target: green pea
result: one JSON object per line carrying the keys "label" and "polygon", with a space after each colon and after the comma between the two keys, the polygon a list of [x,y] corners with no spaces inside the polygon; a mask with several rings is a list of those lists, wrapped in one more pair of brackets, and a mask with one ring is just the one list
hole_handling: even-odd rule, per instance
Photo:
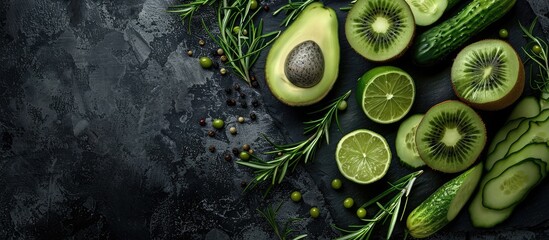
{"label": "green pea", "polygon": [[295,202],[299,202],[301,200],[302,196],[300,192],[299,191],[296,191],[292,192],[290,196],[291,200]]}
{"label": "green pea", "polygon": [[532,51],[537,54],[541,53],[541,46],[540,46],[536,44],[533,46],[532,47]]}
{"label": "green pea", "polygon": [[340,189],[342,186],[342,181],[340,179],[336,178],[332,180],[331,185],[332,188],[338,190],[336,189]]}
{"label": "green pea", "polygon": [[346,208],[350,208],[354,205],[354,201],[353,198],[349,197],[345,199],[343,203],[344,207]]}
{"label": "green pea", "polygon": [[199,58],[199,62],[201,66],[201,67],[206,69],[211,67],[213,65],[213,61],[208,57],[201,57]]}
{"label": "green pea", "polygon": [[240,151],[239,158],[242,160],[248,160],[250,158],[250,154],[248,152],[244,151],[242,151],[241,153]]}
{"label": "green pea", "polygon": [[212,125],[214,128],[219,129],[223,128],[224,124],[224,121],[221,119],[214,119]]}
{"label": "green pea", "polygon": [[340,102],[339,103],[337,107],[338,107],[338,110],[342,111],[346,109],[348,105],[347,101],[343,100]]}
{"label": "green pea", "polygon": [[363,207],[361,207],[357,209],[356,214],[359,219],[363,219],[366,216],[367,212]]}
{"label": "green pea", "polygon": [[320,214],[320,210],[316,207],[312,207],[309,212],[311,217],[313,218],[317,218]]}
{"label": "green pea", "polygon": [[499,32],[499,37],[502,38],[508,38],[509,34],[508,30],[503,28],[504,29],[500,29]]}
{"label": "green pea", "polygon": [[259,6],[258,1],[254,0],[251,0],[250,3],[250,9],[252,10],[256,10],[258,7]]}
{"label": "green pea", "polygon": [[238,26],[234,26],[236,27],[233,27],[232,31],[234,34],[238,34],[240,31],[240,27]]}

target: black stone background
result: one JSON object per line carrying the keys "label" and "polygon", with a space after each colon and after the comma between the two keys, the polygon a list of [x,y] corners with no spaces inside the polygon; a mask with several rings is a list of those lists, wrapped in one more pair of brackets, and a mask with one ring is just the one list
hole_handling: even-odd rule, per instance
{"label": "black stone background", "polygon": [[[255,209],[282,203],[279,220],[295,217],[304,218],[293,225],[298,233],[307,233],[311,239],[328,239],[340,235],[330,225],[344,226],[358,223],[353,211],[342,208],[342,200],[349,195],[360,204],[387,187],[386,181],[393,181],[411,171],[399,165],[396,157],[387,176],[378,183],[362,186],[344,180],[344,187],[337,192],[329,187],[330,180],[340,176],[333,157],[336,142],[344,134],[358,128],[369,128],[381,133],[392,143],[399,123],[382,126],[366,119],[351,96],[348,110],[341,115],[341,133],[333,126],[330,145],[322,145],[314,162],[299,167],[263,199],[264,187],[244,193],[240,183],[250,181],[252,175],[249,169],[223,159],[223,153],[248,142],[258,154],[271,149],[260,134],[266,134],[278,143],[288,143],[304,139],[302,122],[316,117],[304,113],[318,109],[332,99],[351,89],[359,76],[374,65],[359,57],[347,44],[343,29],[345,13],[338,10],[341,51],[340,78],[328,97],[318,104],[303,108],[287,107],[274,99],[265,85],[263,72],[266,51],[253,69],[261,87],[253,89],[234,76],[221,76],[217,70],[202,70],[196,58],[206,55],[219,62],[214,53],[217,46],[207,38],[197,19],[202,16],[213,30],[212,8],[205,8],[192,24],[192,34],[188,33],[177,15],[166,13],[166,8],[179,2],[170,0],[138,0],[116,1],[92,0],[13,0],[0,2],[0,239],[274,239],[273,232]],[[548,239],[549,185],[541,184],[516,210],[510,219],[499,226],[489,230],[472,229],[466,210],[431,239]],[[409,71],[416,80],[418,97],[411,112],[424,112],[435,103],[454,97],[449,87],[448,60],[433,68],[420,68],[409,63],[409,55],[392,64]],[[548,37],[548,3],[544,0],[519,1],[511,12],[476,38],[496,37],[499,27],[510,29],[510,41],[516,48],[525,44],[517,25],[517,20],[527,25],[538,14]],[[451,176],[427,170],[416,183],[408,205],[408,212]],[[491,136],[509,112],[510,108],[495,113],[481,112]],[[267,31],[276,30],[282,17],[269,14],[284,1],[264,0],[271,10],[263,13]],[[224,118],[228,126],[213,137],[205,135],[211,128],[210,120],[217,117]],[[303,201],[295,204],[288,199],[292,190],[302,191]],[[318,219],[308,218],[308,209],[317,205],[322,212]],[[225,105],[229,97],[247,103],[247,107]],[[225,93],[237,83],[246,97],[241,99],[236,92]],[[325,1],[327,5],[337,9],[347,1]],[[228,133],[229,126],[237,126],[238,134],[234,136]],[[402,238],[402,222],[396,228],[396,238]],[[236,122],[236,116],[245,116],[247,121],[243,125]],[[208,125],[204,127],[198,125],[199,118],[206,118]],[[386,227],[381,227],[375,236],[384,237]],[[253,111],[258,119],[252,122],[248,116]],[[201,48],[197,43],[202,37],[207,44]],[[192,58],[185,54],[188,48],[195,52]],[[214,153],[207,151],[210,145],[217,147]],[[251,104],[255,98],[260,104],[255,107]]]}

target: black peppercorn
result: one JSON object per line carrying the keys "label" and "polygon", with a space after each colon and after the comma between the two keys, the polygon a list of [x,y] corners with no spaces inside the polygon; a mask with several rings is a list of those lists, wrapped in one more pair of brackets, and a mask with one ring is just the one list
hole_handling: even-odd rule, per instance
{"label": "black peppercorn", "polygon": [[225,88],[225,90],[226,94],[230,95],[232,93],[232,89],[230,88]]}
{"label": "black peppercorn", "polygon": [[250,112],[250,119],[254,120],[258,119],[257,118],[256,114],[252,112],[251,114]]}
{"label": "black peppercorn", "polygon": [[254,88],[258,88],[259,86],[259,84],[257,80],[253,80],[252,82],[251,80],[251,86]]}
{"label": "black peppercorn", "polygon": [[199,121],[200,126],[205,126],[206,124],[206,122],[204,118],[201,118]]}
{"label": "black peppercorn", "polygon": [[250,148],[251,148],[249,144],[244,144],[242,148],[245,152],[246,151],[250,150]]}
{"label": "black peppercorn", "polygon": [[241,90],[240,86],[237,82],[235,85],[234,83],[234,90],[239,91]]}
{"label": "black peppercorn", "polygon": [[253,99],[251,103],[253,107],[258,107],[259,105],[259,101],[257,99]]}
{"label": "black peppercorn", "polygon": [[245,188],[247,186],[247,182],[246,181],[242,181],[240,184],[242,188]]}
{"label": "black peppercorn", "polygon": [[267,5],[263,5],[263,10],[265,11],[269,11],[269,6]]}
{"label": "black peppercorn", "polygon": [[235,148],[232,149],[232,153],[236,156],[238,156],[240,154],[240,150],[239,149],[235,147]]}
{"label": "black peppercorn", "polygon": [[209,147],[209,151],[213,153],[214,152],[216,151],[216,147],[214,145],[210,145]]}
{"label": "black peppercorn", "polygon": [[207,134],[209,135],[207,136],[214,137],[215,135],[215,131],[211,130],[209,130]]}
{"label": "black peppercorn", "polygon": [[234,99],[230,98],[231,99],[227,99],[226,102],[228,106],[235,106],[236,105],[236,101]]}
{"label": "black peppercorn", "polygon": [[240,101],[240,104],[242,108],[247,108],[248,106],[246,102],[244,101]]}
{"label": "black peppercorn", "polygon": [[240,96],[239,94],[240,98],[245,99],[246,98],[246,94],[244,93],[240,93]]}
{"label": "black peppercorn", "polygon": [[227,161],[231,161],[232,159],[232,157],[230,153],[226,152],[224,155],[224,160]]}

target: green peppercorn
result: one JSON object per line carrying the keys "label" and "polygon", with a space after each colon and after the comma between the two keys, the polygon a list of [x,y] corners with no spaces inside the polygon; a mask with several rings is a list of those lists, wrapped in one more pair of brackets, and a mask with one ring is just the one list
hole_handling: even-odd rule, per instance
{"label": "green peppercorn", "polygon": [[212,125],[214,128],[219,129],[223,128],[224,124],[224,121],[221,119],[214,119]]}
{"label": "green peppercorn", "polygon": [[212,67],[213,63],[213,61],[208,57],[201,57],[199,58],[199,62],[201,66],[201,67],[206,69]]}
{"label": "green peppercorn", "polygon": [[192,50],[188,50],[187,53],[188,56],[192,56],[193,55],[193,51]]}
{"label": "green peppercorn", "polygon": [[508,30],[503,28],[504,29],[500,29],[499,32],[499,37],[502,38],[508,38],[509,34]]}
{"label": "green peppercorn", "polygon": [[202,39],[200,39],[198,43],[199,43],[200,46],[204,46],[205,45],[205,41]]}
{"label": "green peppercorn", "polygon": [[312,207],[309,212],[312,218],[317,218],[320,214],[320,210],[316,207]]}
{"label": "green peppercorn", "polygon": [[244,144],[242,147],[243,150],[245,151],[249,151],[251,148],[249,144]]}
{"label": "green peppercorn", "polygon": [[242,35],[245,36],[247,36],[248,33],[246,29],[243,29],[242,31]]}
{"label": "green peppercorn", "polygon": [[224,52],[222,48],[218,48],[220,49],[217,49],[216,53],[221,56],[222,54],[223,56]]}
{"label": "green peppercorn", "polygon": [[363,207],[361,207],[357,209],[356,214],[359,219],[363,219],[366,216],[367,212]]}
{"label": "green peppercorn", "polygon": [[222,55],[220,58],[220,59],[222,62],[226,62],[227,60],[227,56],[226,55]]}
{"label": "green peppercorn", "polygon": [[336,189],[340,189],[342,186],[342,181],[340,179],[336,178],[332,180],[331,185],[332,188],[338,190]]}
{"label": "green peppercorn", "polygon": [[354,201],[353,198],[349,197],[347,198],[343,201],[343,204],[345,208],[350,208],[354,205]]}
{"label": "green peppercorn", "polygon": [[234,135],[237,134],[237,129],[234,127],[230,127],[229,130],[230,133]]}
{"label": "green peppercorn", "polygon": [[223,75],[224,75],[228,72],[227,71],[225,68],[221,68],[220,70],[220,74]]}
{"label": "green peppercorn", "polygon": [[291,200],[295,202],[299,202],[301,200],[302,196],[300,192],[298,191],[293,191],[290,196]]}
{"label": "green peppercorn", "polygon": [[240,116],[238,118],[238,122],[240,123],[244,123],[245,121],[244,117]]}

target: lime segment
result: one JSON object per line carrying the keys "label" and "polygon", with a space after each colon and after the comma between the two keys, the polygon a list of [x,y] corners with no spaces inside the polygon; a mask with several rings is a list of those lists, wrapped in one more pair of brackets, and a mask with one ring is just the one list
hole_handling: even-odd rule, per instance
{"label": "lime segment", "polygon": [[344,135],[339,142],[336,149],[336,159],[338,167],[343,176],[352,181],[362,184],[372,183],[380,179],[386,174],[391,162],[391,152],[388,144],[385,138],[375,132],[365,129],[359,129]]}
{"label": "lime segment", "polygon": [[358,103],[362,108],[367,117],[376,122],[386,124],[398,121],[404,117],[410,110],[414,101],[415,95],[415,85],[413,80],[409,74],[399,68],[388,66],[381,66],[370,70],[363,75],[358,81],[356,94]]}

